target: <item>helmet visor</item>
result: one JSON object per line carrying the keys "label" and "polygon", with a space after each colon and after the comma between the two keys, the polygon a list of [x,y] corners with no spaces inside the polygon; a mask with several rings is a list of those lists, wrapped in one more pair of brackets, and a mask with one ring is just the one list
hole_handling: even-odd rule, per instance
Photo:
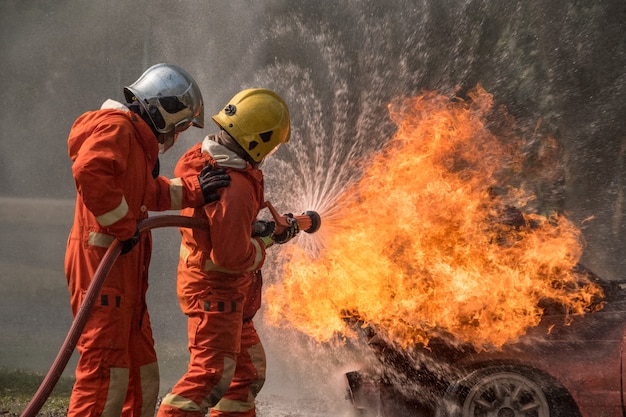
{"label": "helmet visor", "polygon": [[175,125],[174,130],[175,133],[178,134],[183,132],[193,125],[193,122],[190,120],[183,120]]}

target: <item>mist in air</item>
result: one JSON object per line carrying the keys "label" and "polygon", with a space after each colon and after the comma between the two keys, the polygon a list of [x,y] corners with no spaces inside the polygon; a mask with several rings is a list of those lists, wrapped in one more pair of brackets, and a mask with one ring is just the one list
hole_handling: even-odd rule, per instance
{"label": "mist in air", "polygon": [[[0,249],[0,367],[47,371],[72,321],[63,271],[64,248],[72,218],[74,188],[66,142],[71,125],[82,112],[98,108],[106,98],[123,100],[122,87],[133,82],[148,66],[160,62],[174,63],[188,70],[200,84],[205,102],[207,127],[188,131],[161,160],[162,174],[170,176],[177,159],[188,147],[216,130],[209,119],[241,88],[268,87],[280,93],[290,106],[293,128],[291,142],[279,150],[265,165],[267,197],[279,211],[330,210],[335,198],[360,176],[360,162],[381,148],[395,131],[387,110],[390,101],[432,90],[461,97],[479,84],[517,120],[518,136],[525,139],[526,162],[517,182],[538,196],[526,209],[542,214],[560,212],[580,226],[585,243],[582,263],[606,280],[624,279],[626,239],[624,214],[626,131],[626,7],[622,0],[588,1],[405,0],[375,1],[172,1],[55,2],[10,0],[0,4],[1,131],[0,136]],[[262,310],[256,321],[268,353],[268,381],[258,400],[262,403],[299,401],[308,416],[343,407],[342,371],[364,358],[350,349],[327,349],[291,329],[277,329],[264,324]],[[162,373],[162,390],[167,390],[186,369],[186,321],[177,304],[174,283],[180,237],[174,229],[155,231],[149,304]],[[264,276],[268,283],[281,281],[271,264]],[[64,374],[71,376],[75,362],[70,363]],[[280,258],[279,247],[270,257]],[[307,235],[295,244],[307,244]]]}

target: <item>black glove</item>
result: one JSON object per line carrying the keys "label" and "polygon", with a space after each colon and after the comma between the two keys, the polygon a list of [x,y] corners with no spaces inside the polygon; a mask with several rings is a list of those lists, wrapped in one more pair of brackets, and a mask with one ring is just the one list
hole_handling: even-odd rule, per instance
{"label": "black glove", "polygon": [[230,183],[230,176],[226,174],[226,170],[222,168],[214,169],[212,165],[209,164],[203,168],[198,177],[204,198],[205,204],[211,203],[220,199],[220,195],[216,192],[220,188],[228,186]]}
{"label": "black glove", "polygon": [[130,238],[122,242],[122,247],[121,254],[119,255],[123,255],[131,251],[136,245],[140,240],[140,234],[139,229],[137,229],[134,235]]}
{"label": "black glove", "polygon": [[289,226],[283,231],[279,234],[273,234],[273,241],[279,244],[283,244],[287,242],[296,236],[300,232],[299,226],[297,221],[294,217],[292,213],[289,213],[284,215]]}
{"label": "black glove", "polygon": [[252,237],[260,237],[264,243],[266,248],[270,247],[274,243],[273,239],[273,235],[276,228],[276,223],[273,221],[258,220],[252,223]]}
{"label": "black glove", "polygon": [[274,221],[257,220],[252,223],[252,237],[259,237],[272,236],[276,228],[276,225]]}

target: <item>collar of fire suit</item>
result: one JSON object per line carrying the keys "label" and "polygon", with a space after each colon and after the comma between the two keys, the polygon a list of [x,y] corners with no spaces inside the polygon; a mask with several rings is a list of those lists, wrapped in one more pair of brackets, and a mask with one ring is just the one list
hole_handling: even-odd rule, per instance
{"label": "collar of fire suit", "polygon": [[121,103],[117,101],[110,99],[108,99],[102,104],[101,109],[114,109],[122,111],[130,111],[128,107]]}
{"label": "collar of fire suit", "polygon": [[208,153],[216,162],[218,166],[239,169],[246,169],[247,165],[247,162],[235,153],[224,146],[212,140],[207,135],[202,143],[202,152]]}
{"label": "collar of fire suit", "polygon": [[[158,161],[158,147],[157,142],[153,142],[152,140],[142,139],[139,142],[149,158]],[[101,106],[101,110],[117,110],[130,113],[133,112],[124,104],[112,99],[107,99]],[[144,121],[141,124],[134,123],[135,128],[140,132],[141,137],[155,137],[156,135],[150,126]],[[134,114],[131,118],[133,122],[137,122],[139,120],[144,120],[139,117],[134,117]],[[145,129],[149,129],[153,136],[147,133]],[[140,127],[140,125],[144,125],[145,127]],[[151,169],[154,169],[154,165]]]}

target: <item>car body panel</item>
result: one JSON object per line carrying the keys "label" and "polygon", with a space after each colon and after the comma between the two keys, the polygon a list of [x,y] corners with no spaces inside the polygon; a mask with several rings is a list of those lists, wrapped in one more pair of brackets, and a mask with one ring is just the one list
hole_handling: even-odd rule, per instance
{"label": "car body panel", "polygon": [[[477,351],[471,347],[461,344],[456,346],[440,340],[433,340],[427,349],[418,347],[410,350],[399,350],[383,342],[375,336],[370,338],[370,344],[383,365],[377,370],[366,370],[360,380],[360,387],[368,392],[368,402],[376,396],[372,393],[374,385],[378,387],[379,405],[385,402],[403,402],[410,411],[407,415],[416,416],[434,416],[441,400],[455,383],[475,371],[495,366],[513,365],[523,369],[536,370],[554,385],[567,391],[576,405],[582,417],[625,417],[623,383],[626,371],[622,365],[625,358],[624,343],[626,339],[626,292],[624,283],[604,283],[607,295],[604,308],[581,315],[567,315],[549,306],[539,325],[529,329],[517,342],[507,344],[500,349]],[[359,398],[359,393],[353,393],[354,398]],[[360,406],[366,409],[372,404]],[[352,381],[358,378],[352,375]]]}

